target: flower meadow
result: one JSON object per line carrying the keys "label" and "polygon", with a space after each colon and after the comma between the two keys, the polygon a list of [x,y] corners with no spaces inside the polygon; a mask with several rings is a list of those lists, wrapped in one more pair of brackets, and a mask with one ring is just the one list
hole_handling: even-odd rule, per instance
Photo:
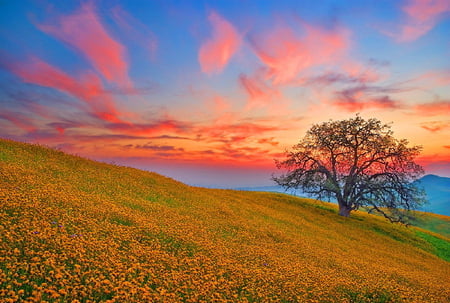
{"label": "flower meadow", "polygon": [[328,203],[294,197],[283,194],[210,189],[192,187],[153,173],[88,160],[39,146],[0,139],[0,302],[450,302],[450,264],[446,253],[450,244],[448,237],[422,229],[390,224],[382,218],[359,212],[348,218],[339,217],[335,206]]}

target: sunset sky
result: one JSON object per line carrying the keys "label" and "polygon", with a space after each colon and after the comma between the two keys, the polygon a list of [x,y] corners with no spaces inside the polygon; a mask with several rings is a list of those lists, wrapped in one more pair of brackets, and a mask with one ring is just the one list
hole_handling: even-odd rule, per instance
{"label": "sunset sky", "polygon": [[295,144],[314,123],[353,117],[358,113],[365,118],[377,118],[392,125],[395,137],[408,139],[411,144],[424,146],[419,161],[428,173],[450,177],[450,0],[308,1],[229,0],[217,1],[92,1],[0,0],[0,137],[42,144],[93,159],[154,171],[193,185],[229,187],[271,185],[271,174],[276,172],[273,159],[281,157],[284,150]]}

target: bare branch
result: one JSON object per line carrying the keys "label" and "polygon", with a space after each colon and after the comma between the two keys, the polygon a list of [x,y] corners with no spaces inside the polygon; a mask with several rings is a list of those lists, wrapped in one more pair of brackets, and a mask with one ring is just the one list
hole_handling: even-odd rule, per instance
{"label": "bare branch", "polygon": [[273,178],[278,184],[286,188],[301,188],[304,192],[315,196],[319,198],[325,195],[335,197],[340,208],[349,212],[364,206],[369,206],[393,222],[402,222],[403,214],[399,209],[411,210],[424,203],[423,193],[411,183],[423,174],[423,169],[414,162],[414,158],[419,155],[421,150],[420,146],[407,147],[409,141],[395,139],[389,125],[383,124],[377,119],[364,120],[360,117],[340,121],[331,121],[314,125],[307,132],[305,136],[291,151],[287,151],[285,160],[276,162],[277,168],[285,170],[285,174]]}

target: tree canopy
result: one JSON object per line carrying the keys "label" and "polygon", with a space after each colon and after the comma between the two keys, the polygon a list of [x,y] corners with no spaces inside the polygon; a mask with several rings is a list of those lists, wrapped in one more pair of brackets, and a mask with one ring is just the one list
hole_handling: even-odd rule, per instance
{"label": "tree canopy", "polygon": [[406,223],[410,211],[424,203],[424,192],[414,183],[423,173],[422,167],[413,161],[420,154],[421,146],[408,147],[408,141],[404,139],[399,140],[394,137],[390,126],[374,118],[366,120],[358,116],[346,120],[331,121],[313,125],[307,132],[303,139],[290,150],[286,152],[286,158],[282,160],[276,160],[277,168],[283,170],[282,176],[272,178],[286,189],[299,189],[319,199],[327,197],[333,197],[339,205],[339,214],[348,218],[351,211],[364,207],[368,208],[370,212],[378,212],[393,222],[399,222]]}

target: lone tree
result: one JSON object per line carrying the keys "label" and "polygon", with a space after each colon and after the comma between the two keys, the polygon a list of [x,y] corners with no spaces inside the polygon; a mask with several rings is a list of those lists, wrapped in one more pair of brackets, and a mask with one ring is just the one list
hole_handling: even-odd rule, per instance
{"label": "lone tree", "polygon": [[348,217],[351,211],[356,210],[361,207],[368,207],[370,212],[375,211],[383,215],[392,222],[398,222],[407,223],[408,211],[416,208],[424,203],[424,192],[417,187],[415,182],[423,173],[422,167],[414,162],[414,158],[420,154],[421,146],[408,147],[408,141],[395,139],[389,125],[385,124],[376,119],[365,120],[359,116],[346,120],[325,122],[313,125],[307,132],[304,138],[290,151],[286,151],[286,159],[282,161],[276,160],[277,167],[284,170],[284,174],[273,178],[277,183],[286,189],[299,189],[319,199],[326,197],[333,197],[339,204],[339,215]]}

